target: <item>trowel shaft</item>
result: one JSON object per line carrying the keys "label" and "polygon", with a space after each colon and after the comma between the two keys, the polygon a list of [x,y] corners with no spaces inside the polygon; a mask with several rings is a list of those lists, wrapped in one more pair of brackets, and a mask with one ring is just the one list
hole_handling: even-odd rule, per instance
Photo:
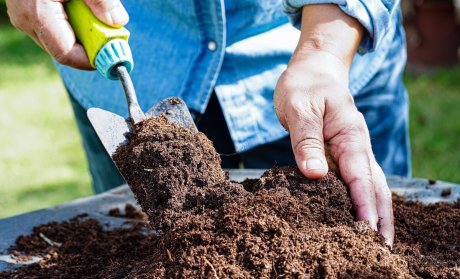
{"label": "trowel shaft", "polygon": [[133,125],[145,119],[145,115],[141,109],[139,105],[133,84],[130,76],[127,69],[124,65],[120,64],[113,69],[120,80],[123,87],[128,107],[129,117]]}

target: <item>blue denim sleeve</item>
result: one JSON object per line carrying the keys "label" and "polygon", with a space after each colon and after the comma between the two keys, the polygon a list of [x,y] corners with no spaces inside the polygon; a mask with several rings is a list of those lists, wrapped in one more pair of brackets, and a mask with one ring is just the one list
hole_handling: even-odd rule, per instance
{"label": "blue denim sleeve", "polygon": [[399,0],[312,0],[283,0],[283,4],[284,10],[290,18],[293,25],[299,28],[301,20],[301,9],[304,5],[315,4],[336,4],[348,15],[357,19],[367,31],[360,45],[358,52],[361,54],[374,51],[379,45],[391,25],[392,14],[396,11],[399,5]]}

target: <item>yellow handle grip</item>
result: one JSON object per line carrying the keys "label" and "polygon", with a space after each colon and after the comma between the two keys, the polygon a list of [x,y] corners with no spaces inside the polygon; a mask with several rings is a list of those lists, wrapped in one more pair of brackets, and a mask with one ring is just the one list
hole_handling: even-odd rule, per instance
{"label": "yellow handle grip", "polygon": [[117,28],[109,26],[102,22],[95,16],[87,5],[81,0],[70,0],[65,3],[65,9],[70,23],[75,33],[77,38],[83,45],[89,58],[91,64],[95,69],[95,59],[100,49],[108,42],[114,39],[122,39],[127,41],[130,34],[128,30],[123,27]]}

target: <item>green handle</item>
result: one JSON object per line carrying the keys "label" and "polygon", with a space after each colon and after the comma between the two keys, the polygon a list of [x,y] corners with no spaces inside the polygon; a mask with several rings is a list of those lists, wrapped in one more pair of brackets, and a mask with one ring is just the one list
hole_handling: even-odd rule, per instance
{"label": "green handle", "polygon": [[97,55],[100,49],[108,42],[114,39],[122,39],[127,41],[130,34],[128,30],[123,27],[117,28],[109,26],[97,19],[87,5],[81,0],[70,0],[65,3],[65,9],[70,23],[78,39],[84,47],[89,58],[89,60],[93,68],[96,68],[95,61]]}

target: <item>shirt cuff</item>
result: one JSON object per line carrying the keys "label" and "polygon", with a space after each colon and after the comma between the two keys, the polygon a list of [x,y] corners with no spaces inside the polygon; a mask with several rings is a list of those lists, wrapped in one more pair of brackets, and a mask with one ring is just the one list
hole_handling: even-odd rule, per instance
{"label": "shirt cuff", "polygon": [[301,19],[301,9],[304,5],[315,4],[337,4],[341,10],[350,16],[358,20],[367,31],[363,38],[358,50],[358,53],[362,54],[373,51],[377,48],[389,29],[392,14],[396,9],[398,1],[356,0],[283,0],[283,5],[285,13],[288,15],[293,25],[300,29]]}

